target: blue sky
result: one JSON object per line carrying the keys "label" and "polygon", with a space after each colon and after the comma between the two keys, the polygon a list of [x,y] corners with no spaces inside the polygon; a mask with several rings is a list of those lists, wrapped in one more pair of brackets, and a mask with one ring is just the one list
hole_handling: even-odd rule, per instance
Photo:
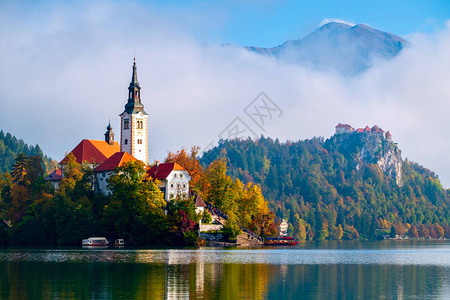
{"label": "blue sky", "polygon": [[[185,21],[185,25],[198,40],[207,43],[232,43],[240,45],[250,45],[266,47],[277,45],[289,39],[299,38],[313,31],[325,19],[342,19],[356,24],[365,23],[372,27],[406,37],[410,34],[420,32],[428,33],[444,27],[446,19],[450,17],[450,1],[442,0],[400,0],[396,1],[378,0],[337,1],[333,0],[315,1],[311,0],[301,1],[242,0],[238,1],[144,1],[142,2],[156,9],[172,13],[177,12],[180,22]],[[194,20],[190,19],[191,14],[198,16],[199,12],[204,17]]]}

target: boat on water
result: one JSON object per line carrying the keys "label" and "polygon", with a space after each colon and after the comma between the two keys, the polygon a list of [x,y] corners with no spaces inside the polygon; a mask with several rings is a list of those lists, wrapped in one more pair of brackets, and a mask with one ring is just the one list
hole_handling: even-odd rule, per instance
{"label": "boat on water", "polygon": [[116,239],[114,243],[114,246],[119,248],[124,247],[124,240],[122,239]]}
{"label": "boat on water", "polygon": [[264,244],[264,245],[273,246],[294,246],[298,244],[298,241],[295,241],[293,237],[275,237],[271,238],[266,238]]}
{"label": "boat on water", "polygon": [[102,248],[108,247],[109,243],[107,239],[104,237],[90,237],[90,238],[82,240],[82,245],[83,247],[92,248]]}

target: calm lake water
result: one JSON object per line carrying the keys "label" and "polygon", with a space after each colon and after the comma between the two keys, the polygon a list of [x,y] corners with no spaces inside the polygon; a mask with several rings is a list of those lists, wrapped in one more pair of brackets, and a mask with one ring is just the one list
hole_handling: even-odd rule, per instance
{"label": "calm lake water", "polygon": [[290,248],[224,249],[211,248],[164,250],[113,249],[97,250],[71,249],[0,249],[0,299],[234,299],[450,299],[450,241],[399,241],[353,242],[339,242],[306,243]]}

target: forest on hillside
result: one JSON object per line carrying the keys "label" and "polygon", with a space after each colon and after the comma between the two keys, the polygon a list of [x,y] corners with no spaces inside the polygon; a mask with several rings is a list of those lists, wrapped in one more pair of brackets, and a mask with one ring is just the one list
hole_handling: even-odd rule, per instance
{"label": "forest on hillside", "polygon": [[[216,148],[211,149],[202,156],[201,163],[206,167],[213,159],[222,158],[227,161],[229,174],[240,179],[245,183],[251,182],[261,186],[263,194],[278,217],[288,220],[290,233],[301,239],[376,239],[385,234],[398,235],[408,234],[412,238],[422,237],[441,238],[450,236],[450,191],[443,188],[436,174],[418,164],[406,160],[402,160],[402,184],[398,185],[393,177],[386,173],[374,162],[366,162],[358,167],[358,152],[363,146],[360,141],[351,141],[344,147],[334,139],[314,138],[302,141],[281,143],[277,140],[262,137],[257,140],[222,140]],[[396,148],[395,143],[384,141],[392,149]]]}
{"label": "forest on hillside", "polygon": [[45,155],[37,143],[35,146],[28,145],[22,140],[17,138],[9,133],[5,134],[2,129],[0,132],[0,174],[12,171],[16,156],[21,153],[22,153],[28,156],[38,156],[42,157],[42,160],[46,170],[50,172],[54,170],[56,166],[56,162],[55,162],[49,157]]}
{"label": "forest on hillside", "polygon": [[268,203],[262,195],[259,187],[250,183],[245,185],[227,175],[226,161],[220,160],[214,161],[207,169],[201,168],[195,146],[190,154],[183,150],[176,153],[170,153],[166,161],[180,163],[191,175],[190,189],[194,191],[187,199],[180,195],[166,202],[160,186],[161,181],[151,178],[147,172],[148,168],[142,161],[130,161],[116,168],[107,180],[111,195],[105,195],[97,191],[93,166],[87,163],[79,164],[71,152],[67,157],[67,163],[61,166],[63,177],[57,189],[49,182],[44,179],[47,174],[44,169],[41,156],[27,156],[22,153],[16,156],[11,172],[0,174],[0,245],[80,245],[82,239],[92,236],[104,236],[111,240],[118,238],[125,239],[127,245],[163,246],[177,246],[196,245],[200,220],[209,224],[212,220],[210,212],[198,213],[194,204],[197,195],[201,194],[208,201],[227,215],[227,221],[221,232],[227,242],[235,242],[242,226],[263,237],[275,236],[277,232],[274,213],[268,209]]}

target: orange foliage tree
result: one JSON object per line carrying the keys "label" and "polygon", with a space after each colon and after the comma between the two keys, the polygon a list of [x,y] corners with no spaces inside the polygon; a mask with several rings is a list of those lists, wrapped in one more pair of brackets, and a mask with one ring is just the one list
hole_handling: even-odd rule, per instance
{"label": "orange foliage tree", "polygon": [[192,179],[190,182],[190,186],[194,188],[198,187],[199,182],[204,173],[203,167],[201,165],[197,157],[201,147],[193,146],[189,154],[186,149],[182,149],[175,153],[170,152],[164,162],[171,163],[176,162],[184,168],[190,175]]}

